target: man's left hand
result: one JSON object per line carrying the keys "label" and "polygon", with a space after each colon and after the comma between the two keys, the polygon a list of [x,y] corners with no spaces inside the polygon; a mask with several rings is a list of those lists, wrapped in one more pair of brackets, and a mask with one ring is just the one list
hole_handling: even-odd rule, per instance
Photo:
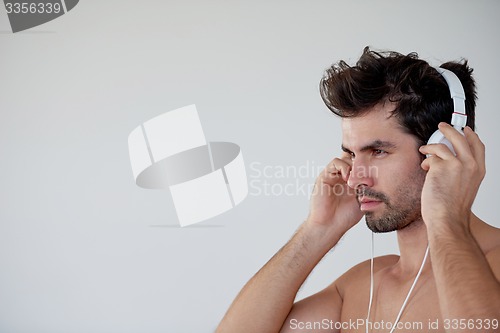
{"label": "man's left hand", "polygon": [[474,131],[470,127],[466,127],[463,135],[447,123],[439,123],[439,129],[453,146],[457,156],[444,144],[430,144],[420,147],[419,152],[431,155],[422,162],[421,166],[427,173],[422,192],[422,216],[427,228],[438,228],[442,226],[447,228],[464,227],[468,230],[472,204],[475,198],[481,182],[485,175],[485,146]]}

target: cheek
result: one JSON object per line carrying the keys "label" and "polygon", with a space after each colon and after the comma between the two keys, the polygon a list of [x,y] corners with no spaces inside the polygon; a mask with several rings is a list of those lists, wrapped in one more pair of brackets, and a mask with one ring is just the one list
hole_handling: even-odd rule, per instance
{"label": "cheek", "polygon": [[370,166],[370,174],[374,182],[374,187],[379,187],[382,189],[386,189],[391,188],[393,184],[398,183],[401,176],[401,166],[396,163],[389,161],[382,161],[384,162],[374,164],[374,165]]}
{"label": "cheek", "polygon": [[419,201],[421,196],[422,189],[425,179],[426,172],[417,165],[407,169],[406,172],[400,174],[397,179],[398,184],[396,186],[395,193],[399,193],[401,197],[405,197],[407,199],[411,201]]}
{"label": "cheek", "polygon": [[372,172],[374,183],[374,188],[375,188],[389,195],[398,192],[398,189],[405,188],[413,188],[415,192],[416,190],[421,191],[425,178],[426,173],[420,166],[420,161],[413,161],[405,163],[394,163],[396,162],[380,163],[372,167]]}

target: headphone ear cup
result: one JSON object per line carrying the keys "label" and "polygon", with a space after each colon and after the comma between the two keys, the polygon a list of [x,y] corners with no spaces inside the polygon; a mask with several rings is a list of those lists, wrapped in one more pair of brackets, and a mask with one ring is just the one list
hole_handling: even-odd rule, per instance
{"label": "headphone ear cup", "polygon": [[[441,131],[437,130],[432,135],[429,139],[427,143],[428,144],[445,144],[456,157],[456,155],[455,151],[450,141],[445,137]],[[427,153],[426,157],[430,157],[432,155],[428,154]]]}

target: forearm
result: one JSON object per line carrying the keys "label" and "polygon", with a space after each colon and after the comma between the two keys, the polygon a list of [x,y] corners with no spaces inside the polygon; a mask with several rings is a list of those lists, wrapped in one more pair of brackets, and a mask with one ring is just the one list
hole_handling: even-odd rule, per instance
{"label": "forearm", "polygon": [[493,273],[485,257],[468,228],[458,224],[435,223],[436,227],[432,227],[428,229],[432,264],[435,277],[442,315],[443,319],[495,319],[500,320],[500,285]]}
{"label": "forearm", "polygon": [[312,226],[306,222],[299,229],[289,242],[245,285],[231,306],[217,329],[217,333],[234,332],[256,332],[263,333],[279,331],[292,307],[298,290],[312,270],[321,259],[340,239],[341,235],[330,230],[327,232],[319,227]]}

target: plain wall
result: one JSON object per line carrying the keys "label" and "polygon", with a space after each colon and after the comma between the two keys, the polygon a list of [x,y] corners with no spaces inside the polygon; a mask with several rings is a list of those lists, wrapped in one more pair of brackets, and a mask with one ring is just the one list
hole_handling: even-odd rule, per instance
{"label": "plain wall", "polygon": [[[468,58],[478,84],[477,131],[487,147],[487,174],[474,205],[475,212],[491,224],[500,226],[494,207],[499,184],[495,173],[500,167],[497,125],[500,121],[497,102],[500,67],[498,63],[500,26],[498,1],[326,1],[176,1],[82,0],[71,12],[55,20],[22,33],[11,34],[5,11],[0,10],[0,332],[212,332],[241,287],[289,238],[308,214],[308,197],[300,188],[315,180],[310,171],[296,183],[294,176],[258,175],[258,171],[285,168],[317,169],[340,153],[340,121],[327,110],[319,97],[318,84],[325,68],[340,59],[355,62],[365,45],[407,53],[414,51],[437,66],[444,61]],[[195,102],[208,140],[239,143],[253,188],[246,200],[233,210],[192,227],[179,228],[169,190],[144,190],[134,185],[127,148],[127,135],[139,124],[161,113]],[[348,268],[370,256],[370,233],[361,221],[317,267],[297,296],[302,298],[325,287]],[[394,234],[376,236],[376,254],[398,253]],[[255,193],[267,181],[276,191],[290,183],[291,195]]]}

